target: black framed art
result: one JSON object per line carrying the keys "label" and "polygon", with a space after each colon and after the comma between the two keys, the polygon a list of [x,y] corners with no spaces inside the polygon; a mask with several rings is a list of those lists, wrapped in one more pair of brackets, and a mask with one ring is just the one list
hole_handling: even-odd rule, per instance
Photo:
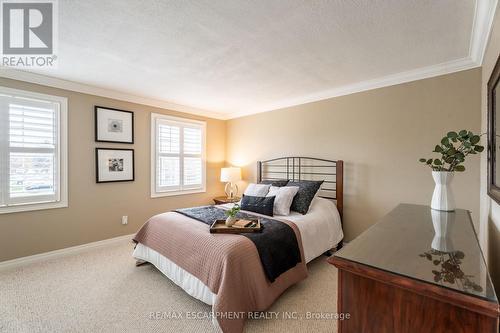
{"label": "black framed art", "polygon": [[500,151],[500,146],[497,141],[500,136],[500,118],[497,113],[500,109],[498,94],[500,80],[500,54],[487,84],[487,95],[488,135],[488,154],[487,177],[488,181],[487,188],[488,195],[500,205],[500,160],[496,161]]}
{"label": "black framed art", "polygon": [[96,183],[120,182],[133,181],[135,180],[134,164],[134,149],[104,148],[96,148]]}
{"label": "black framed art", "polygon": [[95,114],[95,142],[125,143],[132,144],[134,143],[134,112],[99,106],[94,106]]}

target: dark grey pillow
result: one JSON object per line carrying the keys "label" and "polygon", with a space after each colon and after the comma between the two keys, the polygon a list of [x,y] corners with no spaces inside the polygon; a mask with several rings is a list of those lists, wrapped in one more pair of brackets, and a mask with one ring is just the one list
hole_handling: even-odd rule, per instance
{"label": "dark grey pillow", "polygon": [[288,179],[285,179],[281,180],[264,180],[259,183],[260,184],[264,184],[273,186],[278,187],[282,187],[286,186],[289,182],[289,180]]}
{"label": "dark grey pillow", "polygon": [[291,210],[298,212],[305,215],[308,211],[311,203],[315,195],[321,186],[324,181],[307,181],[290,181],[286,186],[295,186],[300,187],[292,202]]}
{"label": "dark grey pillow", "polygon": [[273,216],[273,211],[275,196],[267,197],[262,197],[243,195],[240,205],[241,209],[244,210],[270,216]]}

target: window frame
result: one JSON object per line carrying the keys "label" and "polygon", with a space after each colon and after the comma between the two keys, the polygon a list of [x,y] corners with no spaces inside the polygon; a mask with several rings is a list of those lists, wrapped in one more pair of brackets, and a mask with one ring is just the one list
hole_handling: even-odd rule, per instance
{"label": "window frame", "polygon": [[[151,198],[182,195],[206,192],[206,122],[202,121],[156,113],[151,113],[151,156]],[[173,124],[178,124],[181,126],[180,135],[180,150],[178,155],[180,159],[179,164],[179,176],[181,189],[163,190],[159,190],[157,185],[159,157],[160,153],[157,149],[158,137],[157,128],[158,121],[169,122]],[[183,174],[184,162],[183,164],[184,157],[190,157],[191,154],[184,154],[183,130],[184,126],[189,127],[194,125],[201,128],[202,132],[201,136],[202,140],[201,146],[202,180],[201,187],[194,188],[192,185],[187,185],[185,189],[182,189],[184,180]],[[173,156],[178,154],[168,154]]]}
{"label": "window frame", "polygon": [[[52,200],[36,202],[29,202],[23,203],[21,199],[16,203],[5,204],[7,200],[2,195],[8,195],[8,191],[2,191],[0,194],[0,214],[21,212],[50,209],[63,208],[68,207],[68,102],[66,97],[56,96],[0,86],[0,94],[26,99],[41,100],[59,104],[59,109],[56,116],[57,137],[56,156],[58,163],[57,167],[58,169],[55,178],[57,186],[56,200]],[[1,158],[8,155],[10,150],[9,145],[0,144],[0,186],[5,190],[8,188],[9,180],[8,166],[2,163],[10,164],[10,158]],[[5,133],[9,133],[9,123],[7,122],[0,122],[0,129]]]}

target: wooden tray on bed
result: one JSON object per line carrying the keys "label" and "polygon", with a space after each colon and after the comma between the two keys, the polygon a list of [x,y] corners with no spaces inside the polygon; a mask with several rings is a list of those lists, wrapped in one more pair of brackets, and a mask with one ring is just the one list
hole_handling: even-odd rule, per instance
{"label": "wooden tray on bed", "polygon": [[245,228],[237,227],[227,227],[225,224],[225,220],[215,220],[213,224],[211,225],[210,229],[210,233],[222,233],[231,234],[248,233],[252,233],[259,232],[262,230],[262,226],[260,220],[261,219],[249,219],[257,222],[257,226],[253,227],[243,227]]}

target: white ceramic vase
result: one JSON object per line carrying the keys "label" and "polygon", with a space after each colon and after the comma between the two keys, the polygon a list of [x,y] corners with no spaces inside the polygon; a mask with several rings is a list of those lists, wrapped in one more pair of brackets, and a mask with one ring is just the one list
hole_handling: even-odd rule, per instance
{"label": "white ceramic vase", "polygon": [[432,198],[431,204],[431,208],[435,210],[444,211],[455,211],[455,202],[453,194],[450,187],[450,184],[453,178],[454,174],[453,172],[439,171],[433,171],[432,175],[435,182],[435,187]]}
{"label": "white ceramic vase", "polygon": [[236,217],[234,217],[228,216],[226,219],[225,224],[227,227],[231,227],[236,221]]}

